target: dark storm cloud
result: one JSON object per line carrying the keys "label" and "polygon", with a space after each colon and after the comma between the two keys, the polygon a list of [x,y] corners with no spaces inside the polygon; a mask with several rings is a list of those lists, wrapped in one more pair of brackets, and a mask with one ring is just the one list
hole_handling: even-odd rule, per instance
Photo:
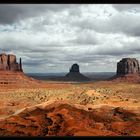
{"label": "dark storm cloud", "polygon": [[42,61],[32,60],[31,60],[24,62],[23,60],[23,65],[30,66],[38,66],[42,64]]}
{"label": "dark storm cloud", "polygon": [[104,55],[109,56],[107,55],[114,56],[120,56],[121,57],[123,55],[127,54],[127,55],[131,54],[135,54],[137,52],[129,50],[124,50],[124,48],[123,48],[119,50],[115,49],[111,50],[105,50],[107,51],[103,50],[105,51],[99,51],[95,53],[99,55]]}
{"label": "dark storm cloud", "polygon": [[26,19],[27,18],[36,16],[43,15],[46,13],[51,12],[59,12],[67,8],[73,7],[73,5],[69,5],[65,4],[66,5],[50,4],[46,4],[48,5],[42,4],[20,4],[22,5],[18,4],[1,4],[0,7],[0,24],[13,24],[11,23],[18,22],[20,20]]}
{"label": "dark storm cloud", "polygon": [[93,30],[100,33],[123,33],[127,35],[134,36],[140,36],[140,29],[139,31],[140,25],[140,15],[133,15],[133,17],[129,16],[131,15],[126,15],[118,14],[116,15],[111,17],[109,20],[105,21],[98,21],[98,20],[95,22],[91,20],[87,21],[88,20],[84,20],[77,22],[72,23],[73,26],[77,26],[77,27],[82,29]]}
{"label": "dark storm cloud", "polygon": [[134,36],[140,36],[140,30],[139,32],[140,24],[140,16],[139,14],[133,15],[129,14],[127,15],[119,13],[120,14],[116,14],[118,15],[112,17],[110,20],[111,31],[113,32],[117,32],[120,33],[118,32],[122,33],[121,32],[127,35]]}
{"label": "dark storm cloud", "polygon": [[105,59],[105,57],[108,57],[104,55],[94,55],[96,54],[93,55],[87,54],[83,56],[78,55],[80,56],[74,55],[69,55],[69,57],[67,57],[66,56],[65,61],[69,62],[67,61],[72,61],[73,63],[73,61],[81,63],[82,61],[82,63],[86,63],[86,62],[90,63],[94,62],[98,60],[99,61]]}
{"label": "dark storm cloud", "polygon": [[114,4],[113,7],[120,12],[127,11],[136,12],[140,10],[140,4]]}
{"label": "dark storm cloud", "polygon": [[71,22],[71,25],[79,28],[82,30],[93,30],[96,32],[103,33],[107,33],[107,34],[111,33],[115,33],[124,34],[131,36],[140,36],[140,29],[139,31],[140,25],[140,4],[136,5],[129,4],[127,5],[125,4],[121,5],[112,5],[112,9],[113,8],[120,12],[118,12],[110,14],[105,15],[103,15],[107,17],[105,18],[100,18],[100,16],[99,16],[92,18],[85,18]]}

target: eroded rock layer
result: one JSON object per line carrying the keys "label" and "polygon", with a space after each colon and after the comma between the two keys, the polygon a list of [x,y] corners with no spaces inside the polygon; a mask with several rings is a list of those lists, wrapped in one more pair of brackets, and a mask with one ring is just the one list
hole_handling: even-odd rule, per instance
{"label": "eroded rock layer", "polygon": [[23,86],[30,86],[30,84],[32,85],[36,84],[35,85],[39,83],[40,82],[32,78],[25,75],[23,71],[22,66],[21,58],[19,59],[19,63],[17,63],[16,56],[12,54],[8,54],[8,55],[4,53],[3,53],[1,54],[0,55],[0,85],[3,86],[9,86],[9,85],[13,87],[20,86],[18,85]]}
{"label": "eroded rock layer", "polygon": [[108,80],[111,80],[117,82],[140,82],[140,75],[139,77],[140,72],[140,68],[138,60],[135,59],[137,58],[123,58],[122,60],[117,63],[117,68],[116,75],[115,75]]}
{"label": "eroded rock layer", "polygon": [[132,136],[139,136],[140,134],[140,111],[139,109],[135,110],[127,110],[120,107],[103,106],[96,108],[86,108],[85,106],[73,105],[70,104],[64,101],[63,103],[58,102],[54,102],[50,104],[45,103],[40,105],[28,108],[26,108],[20,111],[18,111],[13,115],[9,116],[8,118],[2,119],[0,121],[0,136],[125,136],[123,135]]}
{"label": "eroded rock layer", "polygon": [[37,84],[37,85],[41,82],[38,80],[36,80],[31,77],[26,76],[23,72],[18,72],[20,71],[14,72],[16,71],[12,72],[14,71],[0,71],[0,86],[3,87],[12,88],[21,86],[19,87],[29,87]]}
{"label": "eroded rock layer", "polygon": [[117,75],[121,75],[132,74],[139,74],[140,70],[139,64],[138,60],[137,60],[134,58],[124,58],[119,62],[117,64]]}
{"label": "eroded rock layer", "polygon": [[19,65],[16,60],[16,56],[11,54],[6,55],[5,53],[2,54],[0,54],[0,70],[3,71],[8,71],[6,70],[13,71],[22,71],[22,67],[21,58],[20,59]]}

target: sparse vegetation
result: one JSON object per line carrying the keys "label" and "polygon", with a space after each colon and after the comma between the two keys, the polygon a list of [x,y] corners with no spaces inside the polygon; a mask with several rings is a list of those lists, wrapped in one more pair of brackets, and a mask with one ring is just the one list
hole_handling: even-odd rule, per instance
{"label": "sparse vegetation", "polygon": [[[133,105],[139,105],[140,93],[139,95],[140,88],[139,84],[118,83],[117,84],[104,82],[95,82],[97,83],[81,84],[71,84],[70,86],[62,88],[34,88],[25,88],[5,89],[0,88],[0,105],[4,107],[8,107],[13,112],[19,109],[21,109],[28,106],[36,105],[41,103],[50,101],[55,100],[67,100],[73,104],[78,104],[85,105],[92,104],[90,105],[107,104],[116,104],[124,106]],[[0,114],[3,115],[4,112]]]}

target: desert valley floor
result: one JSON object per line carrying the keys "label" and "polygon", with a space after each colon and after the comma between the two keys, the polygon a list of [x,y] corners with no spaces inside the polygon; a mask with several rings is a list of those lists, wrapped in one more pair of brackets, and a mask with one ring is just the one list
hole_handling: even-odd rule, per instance
{"label": "desert valley floor", "polygon": [[87,82],[83,83],[46,81],[34,86],[30,85],[26,86],[22,86],[2,85],[0,89],[0,136],[122,136],[126,135],[131,136],[140,136],[140,83],[123,82],[111,81]]}

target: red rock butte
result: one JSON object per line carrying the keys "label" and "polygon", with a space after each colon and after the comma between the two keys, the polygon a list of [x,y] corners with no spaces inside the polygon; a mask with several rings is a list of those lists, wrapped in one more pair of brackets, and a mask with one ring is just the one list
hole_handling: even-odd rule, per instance
{"label": "red rock butte", "polygon": [[120,83],[120,81],[133,82],[140,82],[140,68],[138,60],[135,58],[124,58],[117,63],[117,68],[116,75],[111,78],[111,80],[115,81],[119,81]]}
{"label": "red rock butte", "polygon": [[2,54],[0,54],[0,71],[8,71],[6,70],[11,71],[22,71],[20,72],[24,71],[22,69],[22,64],[21,59],[20,57],[19,64],[17,63],[16,56],[12,54],[5,55],[7,54],[4,53]]}
{"label": "red rock butte", "polygon": [[24,86],[27,85],[25,86],[29,85],[28,86],[32,83],[37,83],[37,80],[34,79],[25,75],[22,68],[22,62],[20,57],[19,62],[20,63],[17,63],[16,56],[12,54],[8,54],[8,55],[4,53],[3,53],[1,54],[0,55],[0,83],[1,87],[3,85],[7,86],[8,85],[17,85],[15,86],[20,85]]}
{"label": "red rock butte", "polygon": [[123,58],[122,60],[117,63],[117,75],[121,76],[119,75],[133,74],[139,74],[140,73],[140,69],[138,60],[135,59],[137,58]]}

